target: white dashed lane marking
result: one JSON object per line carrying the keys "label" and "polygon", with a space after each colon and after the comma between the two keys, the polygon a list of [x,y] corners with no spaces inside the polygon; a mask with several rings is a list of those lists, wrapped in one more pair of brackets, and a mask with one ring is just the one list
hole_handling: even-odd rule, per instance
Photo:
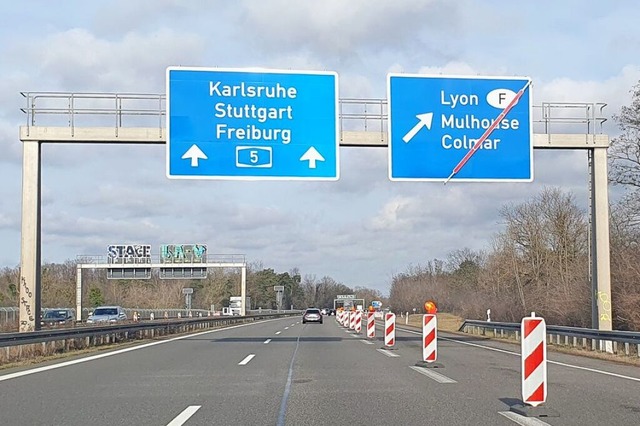
{"label": "white dashed lane marking", "polygon": [[428,368],[421,367],[415,366],[410,366],[411,369],[434,380],[439,383],[457,383],[456,381],[442,374],[436,372]]}
{"label": "white dashed lane marking", "polygon": [[241,361],[238,365],[243,366],[248,364],[255,356],[255,354],[250,354]]}
{"label": "white dashed lane marking", "polygon": [[170,422],[167,426],[181,426],[201,408],[201,406],[189,406]]}

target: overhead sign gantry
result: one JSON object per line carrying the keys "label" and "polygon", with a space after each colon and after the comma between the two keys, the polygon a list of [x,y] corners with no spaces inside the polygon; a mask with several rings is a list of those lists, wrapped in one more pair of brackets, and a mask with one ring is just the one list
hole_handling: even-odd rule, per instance
{"label": "overhead sign gantry", "polygon": [[[40,308],[41,254],[41,145],[48,143],[160,144],[171,143],[167,137],[167,130],[163,126],[163,118],[167,116],[165,94],[116,94],[37,92],[23,92],[27,104],[23,110],[27,115],[27,126],[20,126],[20,138],[23,142],[21,248],[20,275],[20,331],[29,331],[39,328],[36,318]],[[597,103],[567,104],[546,102],[541,107],[544,131],[533,135],[532,146],[537,149],[579,149],[588,151],[591,171],[592,245],[593,327],[605,330],[612,330],[610,277],[607,169],[607,149],[609,145],[609,137],[601,133],[601,123],[606,120],[601,114],[604,104]],[[393,116],[389,135],[381,129],[386,127],[385,100],[375,100],[376,113],[367,109],[371,103],[367,100],[343,100],[342,105],[361,105],[364,111],[356,114],[342,113],[342,119],[357,119],[364,123],[364,131],[341,131],[340,146],[385,147],[390,144],[411,145],[430,131],[424,123],[415,128],[421,118],[426,124],[430,112],[432,121],[438,112],[422,109],[427,103],[416,105],[405,112],[397,112],[396,107],[400,106],[396,92],[390,89]],[[482,151],[471,154],[471,159],[463,160],[472,151],[462,152],[461,158],[448,162],[447,175],[441,174],[433,179],[419,175],[396,179],[394,172],[389,175],[395,180],[431,180],[462,179]],[[178,161],[188,170],[192,163],[202,164],[210,158],[201,159],[195,147],[188,156],[191,146],[185,138],[183,146],[184,150],[173,148],[167,150],[168,155],[174,155],[166,163]],[[508,110],[504,117],[511,119],[520,106],[531,102],[527,84],[529,79],[522,79],[523,87],[496,86],[503,89],[507,88],[521,97],[512,105],[509,101],[502,111]],[[556,117],[554,111],[563,111],[570,110],[569,123],[586,124],[587,132],[571,133],[555,133],[549,128],[556,123],[567,123],[566,117]],[[86,114],[100,115],[111,123],[100,127],[90,127],[78,126],[75,119]],[[287,173],[281,172],[262,177],[256,172],[249,176],[243,176],[237,171],[228,179],[287,179]],[[207,81],[206,95],[233,93],[242,89],[223,89],[214,82],[213,86]],[[329,163],[316,159],[315,164],[309,156],[302,155],[297,160],[290,150],[288,155],[300,163],[307,163],[307,169],[313,169],[312,164],[323,165]],[[44,116],[59,115],[61,126],[42,125],[35,118]],[[429,161],[436,162],[440,159],[421,158],[419,151],[405,157],[407,162]],[[261,164],[261,152],[247,152],[250,164]],[[440,96],[440,104],[463,105],[467,100],[461,96],[444,102]],[[177,177],[191,178],[207,177],[200,169]],[[229,158],[221,154],[227,167],[236,160],[237,152],[235,147]],[[292,106],[291,115],[297,121],[296,110],[307,111],[313,118],[313,112],[304,107]],[[315,179],[334,179],[326,176],[324,171],[315,175],[308,170],[304,173]],[[335,99],[325,95],[317,104],[324,107],[330,100],[333,106]],[[208,113],[202,116],[209,120],[216,111],[215,104],[210,103]],[[123,117],[135,118],[136,126],[123,126]],[[145,127],[140,124],[144,117],[150,118],[155,123],[150,127]],[[374,131],[366,125],[372,121],[380,123],[380,128]],[[248,146],[255,147],[254,151],[268,145],[252,141]],[[313,146],[317,149],[315,136],[307,134],[312,140],[305,153]],[[586,116],[577,119],[573,113],[578,107]],[[338,176],[337,148],[335,148],[335,174],[326,174]],[[107,101],[108,108],[96,109],[95,104]],[[286,108],[287,105],[255,105],[261,107]],[[251,70],[247,74],[263,75],[271,73]],[[273,84],[279,83],[283,88],[290,83],[273,79]],[[273,150],[274,172],[279,156]],[[498,92],[499,104],[504,105],[499,94],[508,92],[503,90]],[[400,125],[395,120],[404,117],[405,125]],[[444,136],[434,142],[442,146]],[[295,139],[292,126],[292,142],[283,146],[289,147]],[[476,98],[468,96],[469,103],[476,102]],[[337,79],[331,92],[336,94]],[[483,99],[476,93],[479,106]],[[497,137],[494,129],[490,134],[493,139]],[[471,138],[484,138],[474,133]],[[272,73],[287,75],[290,72],[277,72]],[[260,167],[248,167],[247,170],[256,170]],[[303,91],[314,91],[313,87],[309,87]],[[337,134],[338,125],[331,130]],[[298,94],[297,83],[292,85]],[[394,149],[390,154],[395,157],[397,153]],[[210,175],[212,179],[225,177]],[[332,116],[338,110],[334,105]],[[288,117],[288,108],[282,114]],[[494,118],[499,121],[500,113]],[[447,123],[452,119],[446,117]],[[290,78],[279,75],[284,79]],[[516,130],[514,126],[509,130]]]}

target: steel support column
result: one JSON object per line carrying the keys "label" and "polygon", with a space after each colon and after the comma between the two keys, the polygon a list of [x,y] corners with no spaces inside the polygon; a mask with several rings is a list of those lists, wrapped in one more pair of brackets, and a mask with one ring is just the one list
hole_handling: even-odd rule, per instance
{"label": "steel support column", "polygon": [[82,320],[82,269],[81,265],[77,265],[76,284],[76,321],[81,322]]}
{"label": "steel support column", "polygon": [[[611,278],[610,267],[609,213],[607,163],[607,148],[594,148],[591,153],[592,161],[591,180],[592,200],[591,204],[592,214],[592,240],[593,244],[592,267],[592,327],[601,330],[612,330]],[[610,352],[609,341],[605,350]]]}
{"label": "steel support column", "polygon": [[241,268],[241,299],[242,301],[240,315],[245,317],[246,313],[246,298],[247,294],[246,289],[246,265]]}
{"label": "steel support column", "polygon": [[41,141],[23,141],[22,197],[21,251],[20,286],[19,292],[20,320],[19,330],[23,332],[32,331],[40,329],[40,319],[41,297],[40,285],[41,281],[41,205],[40,201],[41,195]]}

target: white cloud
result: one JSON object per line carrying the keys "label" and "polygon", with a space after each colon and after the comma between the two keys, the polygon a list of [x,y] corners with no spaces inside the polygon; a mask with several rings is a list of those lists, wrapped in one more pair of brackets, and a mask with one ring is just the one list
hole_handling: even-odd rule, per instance
{"label": "white cloud", "polygon": [[407,49],[415,39],[420,29],[443,26],[443,20],[455,27],[455,8],[448,3],[422,0],[405,0],[402,8],[394,3],[378,0],[352,0],[348,2],[337,0],[329,0],[321,2],[306,0],[292,2],[285,0],[266,2],[258,0],[247,0],[243,1],[246,27],[253,28],[259,36],[258,40],[263,48],[273,51],[280,51],[290,49],[308,49],[322,55],[336,55],[344,59],[353,58],[360,60],[373,51],[382,49],[386,50],[401,46]]}
{"label": "white cloud", "polygon": [[371,220],[370,225],[373,230],[395,231],[400,230],[406,231],[412,229],[412,222],[410,217],[407,217],[407,213],[411,213],[415,206],[414,200],[406,197],[397,197],[385,203],[378,215]]}
{"label": "white cloud", "polygon": [[147,92],[151,91],[160,92],[164,91],[164,69],[170,65],[199,65],[199,61],[192,59],[201,56],[204,48],[204,40],[190,32],[161,28],[147,34],[127,33],[115,40],[97,37],[90,30],[83,28],[73,28],[65,31],[51,34],[42,39],[26,41],[21,43],[26,52],[25,56],[29,63],[37,64],[37,75],[51,87],[47,90],[65,90],[83,92]]}

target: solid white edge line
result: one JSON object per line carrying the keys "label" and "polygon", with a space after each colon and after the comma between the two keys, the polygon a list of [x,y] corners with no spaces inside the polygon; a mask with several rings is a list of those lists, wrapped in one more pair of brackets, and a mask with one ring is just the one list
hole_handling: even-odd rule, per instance
{"label": "solid white edge line", "polygon": [[[547,360],[547,363],[565,367],[609,376],[633,381],[640,382],[640,378],[633,377],[596,369],[574,365],[556,361]],[[521,357],[520,353],[481,345],[473,343],[460,341],[460,340],[438,336],[438,339],[484,349],[516,356]],[[414,334],[423,334],[412,330],[401,329],[404,331]]]}
{"label": "solid white edge line", "polygon": [[263,343],[263,344],[267,344],[271,342],[273,340],[269,338],[270,339],[265,340]]}
{"label": "solid white edge line", "polygon": [[426,368],[415,366],[408,366],[413,370],[419,373],[432,379],[437,382],[442,384],[453,383],[457,383],[457,381],[437,372]]}
{"label": "solid white edge line", "polygon": [[38,373],[95,360],[128,352],[176,341],[211,333],[215,333],[237,328],[248,326],[271,321],[276,321],[277,319],[268,320],[236,325],[220,329],[211,330],[177,337],[165,340],[157,341],[99,354],[87,357],[36,368],[7,374],[0,376],[0,382],[11,379]]}
{"label": "solid white edge line", "polygon": [[377,351],[389,357],[399,357],[399,355],[388,351],[389,350],[383,349],[377,349]]}
{"label": "solid white edge line", "polygon": [[251,354],[247,356],[237,365],[243,366],[248,364],[255,356],[255,354]]}
{"label": "solid white edge line", "polygon": [[551,426],[545,422],[534,417],[525,417],[518,414],[514,412],[508,411],[500,411],[499,414],[516,423],[522,426]]}
{"label": "solid white edge line", "polygon": [[609,372],[590,368],[568,364],[560,362],[547,360],[547,362],[553,364],[565,367],[591,372],[610,376],[618,378],[630,380],[640,382],[640,378],[637,378]]}
{"label": "solid white edge line", "polygon": [[189,406],[170,422],[167,426],[181,426],[201,408],[201,406]]}

